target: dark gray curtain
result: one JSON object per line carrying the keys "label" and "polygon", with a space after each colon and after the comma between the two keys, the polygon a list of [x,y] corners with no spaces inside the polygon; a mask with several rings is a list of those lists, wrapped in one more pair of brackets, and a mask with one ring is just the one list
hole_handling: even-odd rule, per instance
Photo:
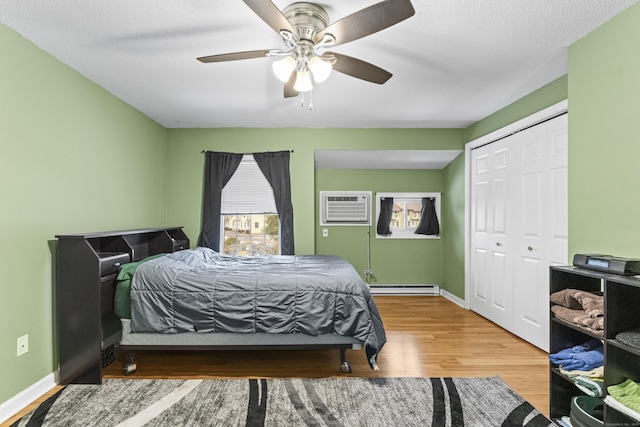
{"label": "dark gray curtain", "polygon": [[220,252],[220,234],[221,228],[220,224],[221,212],[221,196],[222,190],[231,178],[237,169],[243,157],[243,154],[216,152],[206,151],[205,156],[204,187],[202,222],[202,229],[198,241],[198,246],[207,247]]}
{"label": "dark gray curtain", "polygon": [[435,235],[439,235],[440,233],[439,224],[436,212],[435,205],[435,198],[423,198],[421,208],[421,218],[417,228],[414,234]]}
{"label": "dark gray curtain", "polygon": [[376,231],[378,235],[388,236],[392,234],[390,227],[390,223],[392,218],[394,202],[392,197],[387,197],[385,198],[381,198],[380,205],[380,213],[377,225]]}
{"label": "dark gray curtain", "polygon": [[290,173],[289,167],[290,159],[290,151],[275,152],[255,153],[253,155],[256,162],[273,189],[276,207],[280,219],[281,249],[281,255],[294,255],[293,208],[291,198]]}

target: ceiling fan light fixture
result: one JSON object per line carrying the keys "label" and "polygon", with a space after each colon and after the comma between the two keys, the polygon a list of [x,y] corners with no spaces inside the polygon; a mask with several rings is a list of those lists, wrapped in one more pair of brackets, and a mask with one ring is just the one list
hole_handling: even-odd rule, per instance
{"label": "ceiling fan light fixture", "polygon": [[293,72],[297,65],[297,61],[291,56],[286,56],[282,59],[272,63],[272,68],[277,78],[284,83],[288,81],[292,72]]}
{"label": "ceiling fan light fixture", "polygon": [[328,78],[332,71],[332,67],[331,63],[322,59],[318,56],[313,56],[308,63],[309,68],[312,73],[314,80],[318,83],[322,83]]}
{"label": "ceiling fan light fixture", "polygon": [[359,59],[331,52],[324,52],[325,49],[354,41],[378,32],[401,22],[416,14],[410,0],[381,0],[374,4],[359,10],[331,24],[326,9],[322,5],[298,0],[281,10],[270,0],[242,0],[263,21],[281,36],[287,49],[256,50],[212,55],[196,58],[200,62],[211,63],[277,56],[283,58],[272,63],[272,69],[279,80],[284,83],[284,98],[290,98],[309,92],[310,99],[314,83],[321,83],[327,80],[335,66],[336,71],[371,83],[384,84],[392,75],[388,71]]}
{"label": "ceiling fan light fixture", "polygon": [[294,86],[294,90],[301,92],[310,92],[313,88],[310,71],[297,71],[296,80]]}

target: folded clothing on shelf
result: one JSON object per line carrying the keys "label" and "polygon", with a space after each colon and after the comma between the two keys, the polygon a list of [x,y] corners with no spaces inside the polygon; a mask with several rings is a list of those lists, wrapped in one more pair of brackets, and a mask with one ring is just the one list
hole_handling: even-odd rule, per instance
{"label": "folded clothing on shelf", "polygon": [[551,294],[550,301],[553,304],[551,310],[556,317],[585,329],[599,336],[604,336],[604,300],[603,296],[594,294],[590,292],[568,288]]}
{"label": "folded clothing on shelf", "polygon": [[608,394],[618,402],[637,413],[640,412],[640,385],[632,380],[628,379],[621,383],[607,387]]}
{"label": "folded clothing on shelf", "polygon": [[581,376],[577,376],[571,379],[575,385],[589,396],[594,397],[602,397],[604,394],[604,384],[602,380],[596,380]]}
{"label": "folded clothing on shelf", "polygon": [[553,293],[550,297],[551,302],[558,305],[572,309],[576,309],[583,310],[588,317],[599,317],[604,316],[604,297],[586,291],[569,288],[557,292]]}
{"label": "folded clothing on shelf", "polygon": [[570,347],[562,350],[554,354],[558,357],[563,357],[566,355],[570,355],[575,353],[579,353],[595,349],[603,346],[602,341],[594,338],[582,344]]}
{"label": "folded clothing on shelf", "polygon": [[575,370],[568,370],[560,369],[560,372],[572,381],[576,386],[578,388],[584,392],[589,396],[594,397],[602,397],[604,394],[604,366],[600,366],[598,367],[587,371]]}
{"label": "folded clothing on shelf", "polygon": [[601,340],[593,339],[581,345],[571,347],[549,355],[550,361],[565,370],[574,370],[589,371],[599,367],[604,364],[603,346]]}
{"label": "folded clothing on shelf", "polygon": [[640,328],[635,328],[637,329],[633,329],[619,333],[615,337],[616,340],[633,348],[640,349]]}
{"label": "folded clothing on shelf", "polygon": [[560,372],[567,377],[572,378],[578,376],[586,377],[591,379],[600,381],[604,381],[604,366],[600,366],[593,369],[587,371],[577,370],[568,370],[560,369]]}

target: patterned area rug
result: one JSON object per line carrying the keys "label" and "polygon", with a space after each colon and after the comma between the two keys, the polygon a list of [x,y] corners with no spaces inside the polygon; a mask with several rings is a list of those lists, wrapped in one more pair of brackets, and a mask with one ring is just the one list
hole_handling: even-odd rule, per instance
{"label": "patterned area rug", "polygon": [[211,426],[427,426],[460,427],[522,426],[533,427],[554,425],[511,389],[498,377],[485,378],[372,378],[209,380],[154,380],[108,379],[101,385],[69,385],[13,425],[15,426]]}

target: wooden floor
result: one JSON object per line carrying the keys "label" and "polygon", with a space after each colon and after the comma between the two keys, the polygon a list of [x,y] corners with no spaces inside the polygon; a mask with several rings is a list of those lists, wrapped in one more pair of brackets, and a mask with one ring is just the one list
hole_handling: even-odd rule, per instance
{"label": "wooden floor", "polygon": [[[137,372],[125,378],[261,378],[284,377],[338,377],[347,375],[357,377],[479,377],[498,376],[544,414],[548,416],[548,357],[546,353],[472,312],[464,309],[442,297],[424,296],[376,296],[376,301],[384,323],[388,340],[378,359],[380,371],[374,371],[369,368],[363,351],[347,351],[347,358],[354,372],[348,374],[341,373],[338,350],[306,351],[237,351],[136,352]],[[123,355],[104,370],[104,378],[124,378],[121,372],[124,362]],[[28,412],[31,408],[26,408],[21,414]]]}

